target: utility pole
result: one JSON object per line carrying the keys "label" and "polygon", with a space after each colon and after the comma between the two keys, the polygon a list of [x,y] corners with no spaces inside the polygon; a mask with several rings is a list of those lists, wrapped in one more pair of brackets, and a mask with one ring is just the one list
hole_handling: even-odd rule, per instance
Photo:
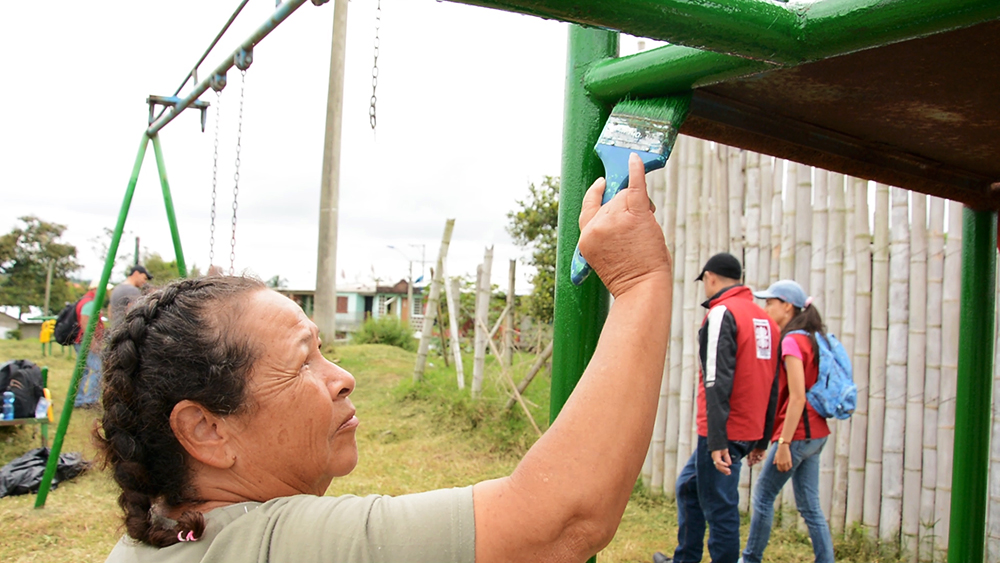
{"label": "utility pole", "polygon": [[336,263],[338,220],[341,135],[348,0],[335,0],[324,148],[322,170],[314,321],[322,334],[332,341],[336,335]]}

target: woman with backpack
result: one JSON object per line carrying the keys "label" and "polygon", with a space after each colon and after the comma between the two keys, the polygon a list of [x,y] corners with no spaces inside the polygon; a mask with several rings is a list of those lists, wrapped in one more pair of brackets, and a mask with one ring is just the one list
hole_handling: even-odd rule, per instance
{"label": "woman with backpack", "polygon": [[807,402],[806,392],[818,379],[820,351],[817,338],[827,338],[821,316],[799,284],[791,280],[781,280],[771,285],[766,291],[754,293],[757,298],[766,300],[765,310],[781,329],[781,344],[779,348],[778,399],[774,423],[773,446],[768,450],[755,450],[747,457],[751,466],[766,456],[762,471],[754,489],[753,508],[748,540],[741,560],[745,563],[759,563],[769,540],[773,520],[774,502],[786,482],[792,480],[797,508],[807,525],[817,563],[832,563],[834,559],[831,535],[820,505],[819,492],[820,456],[830,433],[826,420]]}

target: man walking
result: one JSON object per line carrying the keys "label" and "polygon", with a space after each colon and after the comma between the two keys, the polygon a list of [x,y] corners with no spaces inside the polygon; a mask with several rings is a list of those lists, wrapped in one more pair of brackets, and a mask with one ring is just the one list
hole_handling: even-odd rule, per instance
{"label": "man walking", "polygon": [[154,277],[142,266],[137,264],[131,267],[127,277],[122,283],[117,285],[111,293],[110,302],[110,320],[112,324],[123,318],[128,306],[133,300],[141,295],[141,288]]}
{"label": "man walking", "polygon": [[758,443],[772,432],[765,428],[774,418],[767,413],[774,409],[777,389],[774,385],[779,331],[776,325],[754,301],[751,290],[741,284],[742,270],[740,262],[731,254],[721,253],[709,258],[697,280],[704,283],[707,300],[702,304],[708,311],[699,331],[700,374],[697,395],[697,418],[698,440],[696,449],[677,479],[676,490],[678,513],[678,545],[671,560],[660,552],[654,553],[654,563],[692,563],[702,561],[704,538],[707,526],[709,532],[708,547],[713,563],[736,563],[740,555],[738,492],[740,463],[753,449],[767,447]]}

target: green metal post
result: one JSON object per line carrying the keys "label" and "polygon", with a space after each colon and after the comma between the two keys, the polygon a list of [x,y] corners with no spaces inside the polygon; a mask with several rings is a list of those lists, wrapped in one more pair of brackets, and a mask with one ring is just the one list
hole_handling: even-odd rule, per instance
{"label": "green metal post", "polygon": [[162,189],[163,197],[168,221],[172,236],[178,270],[180,277],[187,278],[187,272],[186,265],[183,253],[168,181],[158,134],[155,134],[152,139],[157,167]]}
{"label": "green metal post", "polygon": [[[64,438],[70,421],[82,371],[86,363],[87,355],[100,315],[99,311],[90,315],[84,334],[66,398],[41,484],[36,499],[35,508],[43,508],[56,470]],[[134,164],[131,177],[124,197],[116,225],[108,251],[100,281],[97,288],[94,302],[103,306],[107,286],[114,264],[125,223],[149,139],[144,132]]]}
{"label": "green metal post", "polygon": [[985,531],[987,511],[992,392],[995,310],[997,234],[997,214],[993,211],[975,211],[966,207],[964,211],[961,311],[955,417],[952,489],[948,552],[948,562],[953,563],[985,562]]}
{"label": "green metal post", "polygon": [[603,166],[593,149],[610,113],[610,108],[590,96],[583,88],[583,75],[594,62],[618,55],[619,33],[571,25],[568,34],[567,67],[564,100],[563,150],[558,225],[557,261],[554,313],[554,338],[550,403],[550,420],[554,420],[577,384],[593,354],[608,311],[610,296],[597,275],[592,275],[580,286],[573,285],[570,278],[570,266],[580,234],[579,217],[584,194],[593,181],[604,174]]}
{"label": "green metal post", "polygon": [[569,275],[572,257],[580,234],[578,222],[584,194],[588,187],[605,172],[593,149],[611,109],[592,98],[582,87],[582,77],[591,64],[618,54],[618,33],[571,25],[569,31],[563,136],[563,153],[558,228],[557,264],[554,314],[553,374],[550,404],[550,420],[557,416],[582,374],[593,353],[608,310],[608,293],[597,276],[591,276],[579,287],[572,285]]}

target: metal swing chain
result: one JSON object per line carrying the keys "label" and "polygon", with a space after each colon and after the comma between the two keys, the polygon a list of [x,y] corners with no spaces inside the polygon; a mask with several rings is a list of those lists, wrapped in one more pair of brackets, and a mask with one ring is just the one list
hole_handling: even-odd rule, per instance
{"label": "metal swing chain", "polygon": [[381,13],[380,0],[378,0],[376,15],[374,46],[374,57],[372,73],[372,95],[370,99],[370,105],[369,114],[371,127],[374,133],[376,127],[376,91],[378,79],[378,62],[380,41],[379,36],[379,32],[381,17]]}
{"label": "metal swing chain", "polygon": [[235,165],[234,180],[232,226],[230,264],[229,274],[234,276],[235,270],[234,264],[235,260],[236,232],[240,172],[239,171],[241,162],[240,158],[241,146],[242,123],[244,100],[246,70],[241,70],[241,87],[239,108],[238,115],[238,124]]}
{"label": "metal swing chain", "polygon": [[216,92],[216,108],[215,131],[213,161],[212,187],[211,210],[210,233],[210,252],[209,267],[214,264],[215,225],[216,215],[217,184],[219,139],[221,106],[221,90]]}

